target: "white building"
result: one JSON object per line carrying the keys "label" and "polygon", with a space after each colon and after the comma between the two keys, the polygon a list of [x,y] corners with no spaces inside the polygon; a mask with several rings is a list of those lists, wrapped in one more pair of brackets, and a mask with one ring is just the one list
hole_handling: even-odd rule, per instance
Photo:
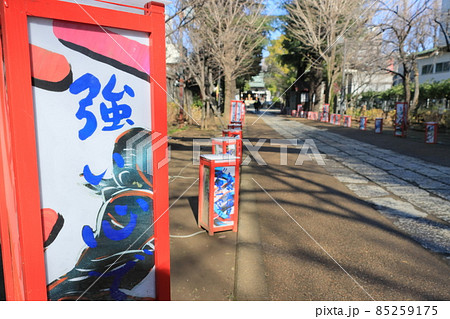
{"label": "white building", "polygon": [[[438,20],[441,26],[439,30],[439,34],[437,46],[431,49],[421,52],[415,54],[419,72],[419,84],[437,82],[450,79],[450,0],[442,0],[441,15]],[[395,77],[394,84],[395,85],[403,83],[399,77]],[[399,72],[402,72],[402,67],[399,65]]]}
{"label": "white building", "polygon": [[439,20],[441,28],[440,29],[437,47],[417,54],[417,62],[419,70],[419,80],[420,84],[425,83],[439,82],[450,78],[450,10],[450,0],[442,0],[441,11],[441,16]]}
{"label": "white building", "polygon": [[359,94],[370,91],[379,92],[387,90],[391,88],[393,83],[393,76],[391,72],[385,71],[381,71],[374,73],[358,70],[351,69],[345,71],[346,77],[346,81],[345,85],[346,95],[353,94]]}
{"label": "white building", "polygon": [[420,84],[429,82],[429,83],[442,81],[445,80],[450,79],[450,52],[448,52],[446,46],[440,46],[442,47],[435,48],[419,53],[417,58],[417,62],[419,70],[419,80]]}

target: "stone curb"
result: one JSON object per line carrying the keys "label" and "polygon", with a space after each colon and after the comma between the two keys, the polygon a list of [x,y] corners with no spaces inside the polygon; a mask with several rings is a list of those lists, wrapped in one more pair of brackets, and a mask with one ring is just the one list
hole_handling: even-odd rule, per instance
{"label": "stone curb", "polygon": [[256,198],[255,193],[257,190],[253,181],[242,172],[240,194],[239,229],[237,239],[236,252],[235,283],[234,294],[236,300],[245,301],[263,301],[268,300],[268,290],[267,283],[265,279],[265,272],[261,241],[259,222],[256,204]]}

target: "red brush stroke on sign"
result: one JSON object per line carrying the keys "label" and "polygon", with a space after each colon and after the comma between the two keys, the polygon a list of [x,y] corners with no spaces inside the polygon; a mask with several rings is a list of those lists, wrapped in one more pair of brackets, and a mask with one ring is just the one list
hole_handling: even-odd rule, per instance
{"label": "red brush stroke on sign", "polygon": [[67,42],[81,48],[102,56],[110,60],[116,61],[125,66],[133,68],[140,72],[149,74],[150,70],[149,63],[149,47],[138,42],[95,25],[83,24],[57,20],[53,20],[53,31],[55,35],[59,40]]}
{"label": "red brush stroke on sign", "polygon": [[55,53],[34,45],[30,45],[30,49],[32,60],[32,68],[31,72],[33,78],[50,82],[59,82],[65,79],[71,70],[70,66],[67,60],[63,55]]}

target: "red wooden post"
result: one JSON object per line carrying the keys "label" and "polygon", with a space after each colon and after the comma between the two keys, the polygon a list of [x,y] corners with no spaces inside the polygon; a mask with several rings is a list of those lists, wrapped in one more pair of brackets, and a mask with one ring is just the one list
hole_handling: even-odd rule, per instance
{"label": "red wooden post", "polygon": [[[4,276],[12,275],[13,279],[9,278],[5,280],[7,300],[47,300],[43,243],[40,208],[39,181],[37,162],[33,100],[31,89],[31,82],[30,59],[27,28],[27,19],[25,1],[2,1],[1,6],[1,21],[5,63],[5,74],[7,86],[6,96],[9,113],[7,119],[10,131],[7,151],[10,157],[11,163],[4,163],[4,170],[10,170],[14,175],[13,180],[8,180],[4,192],[12,191],[12,193],[2,196],[3,206],[10,209],[3,214],[8,215],[7,224],[9,235],[9,245],[14,249],[11,253],[14,260],[3,260],[7,269],[14,271]],[[2,247],[3,251],[10,247]]]}
{"label": "red wooden post", "polygon": [[[37,145],[39,132],[36,124],[38,111],[34,101],[32,82],[32,59],[34,53],[30,54],[30,19],[36,19],[74,23],[83,26],[78,31],[93,27],[112,28],[141,32],[140,36],[148,37],[148,51],[149,61],[139,60],[150,67],[148,72],[150,95],[146,97],[150,104],[139,105],[140,110],[147,110],[151,117],[151,140],[153,181],[148,181],[144,175],[140,176],[152,186],[153,205],[154,253],[156,300],[170,300],[170,276],[168,174],[166,104],[165,34],[164,5],[157,2],[150,2],[145,7],[140,8],[103,1],[109,8],[75,4],[54,0],[5,0],[0,3],[0,13],[3,51],[4,61],[0,61],[0,74],[5,74],[6,83],[0,78],[0,184],[0,231],[7,300],[47,300],[47,284],[44,249],[41,195],[40,176],[38,165]],[[141,10],[142,15],[123,11],[124,7],[135,10]],[[124,54],[117,59],[129,59]],[[109,33],[110,38],[115,37],[116,33]],[[140,194],[145,192],[137,190],[135,194]],[[120,63],[113,66],[121,69]],[[151,251],[145,250],[151,256]]]}

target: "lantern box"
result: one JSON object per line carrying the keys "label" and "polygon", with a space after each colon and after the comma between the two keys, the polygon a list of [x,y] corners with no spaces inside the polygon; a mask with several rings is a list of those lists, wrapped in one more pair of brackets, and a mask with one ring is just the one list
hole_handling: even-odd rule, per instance
{"label": "lantern box", "polygon": [[222,136],[225,137],[231,137],[238,138],[242,140],[243,138],[242,130],[233,129],[229,129],[227,130],[223,130],[222,132]]}
{"label": "lantern box", "polygon": [[198,222],[198,226],[207,230],[210,236],[219,231],[231,230],[237,233],[238,225],[239,180],[239,158],[226,154],[209,154],[200,156],[199,181]]}
{"label": "lantern box", "polygon": [[341,117],[341,115],[339,114],[332,114],[330,119],[330,123],[336,125],[340,125]]}
{"label": "lantern box", "polygon": [[321,122],[325,122],[328,123],[329,121],[329,115],[330,117],[329,113],[325,112],[321,112],[320,115],[320,120]]}
{"label": "lantern box", "polygon": [[367,126],[367,117],[363,116],[360,117],[359,129],[362,130],[366,130]]}
{"label": "lantern box", "polygon": [[396,105],[396,114],[394,124],[394,135],[400,137],[406,137],[407,130],[408,108],[408,104],[403,102],[397,102]]}
{"label": "lantern box", "polygon": [[383,130],[383,118],[375,118],[375,129],[374,129],[376,134],[381,134]]}
{"label": "lantern box", "polygon": [[352,119],[350,115],[344,115],[344,119],[343,126],[346,127],[351,127]]}
{"label": "lantern box", "polygon": [[211,140],[212,144],[212,153],[215,154],[226,154],[238,157],[242,160],[242,140],[237,138],[231,137],[220,137],[216,138],[212,138]]}
{"label": "lantern box", "polygon": [[315,112],[309,111],[307,115],[307,119],[314,120],[318,120],[318,112]]}
{"label": "lantern box", "polygon": [[239,123],[230,123],[232,124],[228,124],[228,129],[231,130],[242,130],[242,125],[241,123],[237,124]]}
{"label": "lantern box", "polygon": [[436,122],[426,122],[425,125],[425,143],[429,144],[433,144],[437,143],[438,123]]}
{"label": "lantern box", "polygon": [[233,100],[232,102],[231,100],[230,117],[230,122],[239,122],[243,123],[244,122],[245,114],[245,104],[243,101]]}
{"label": "lantern box", "polygon": [[303,110],[303,106],[302,104],[298,104],[297,106],[296,115],[298,117],[303,117],[304,112]]}

